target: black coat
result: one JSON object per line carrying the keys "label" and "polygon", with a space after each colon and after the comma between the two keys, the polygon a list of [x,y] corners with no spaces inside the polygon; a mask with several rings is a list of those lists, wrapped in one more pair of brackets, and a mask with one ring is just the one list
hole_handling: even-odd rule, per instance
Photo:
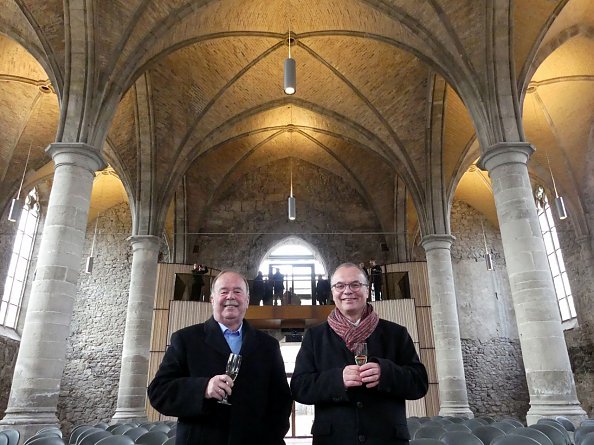
{"label": "black coat", "polygon": [[412,341],[405,328],[397,324],[380,319],[378,326],[367,340],[369,361],[378,362],[382,371],[379,386],[371,389],[360,387],[346,390],[343,383],[342,373],[345,366],[355,364],[353,353],[348,350],[344,342],[330,327],[327,322],[307,331],[297,358],[291,386],[295,400],[302,404],[315,404],[315,417],[312,429],[313,445],[353,445],[363,442],[367,445],[381,445],[405,443],[409,438],[406,421],[405,400],[413,400],[423,397],[428,389],[428,378],[424,365],[420,362]]}
{"label": "black coat", "polygon": [[156,376],[148,387],[148,396],[153,407],[165,415],[178,417],[176,445],[247,445],[256,444],[273,445],[284,444],[284,437],[288,429],[292,401],[278,341],[270,336],[253,328],[244,320],[243,324],[242,363],[229,400],[231,406],[219,404],[215,399],[206,399],[204,395],[208,382],[213,375],[224,374],[230,350],[217,322],[211,317],[208,321],[179,330],[171,336],[171,345],[167,350]]}

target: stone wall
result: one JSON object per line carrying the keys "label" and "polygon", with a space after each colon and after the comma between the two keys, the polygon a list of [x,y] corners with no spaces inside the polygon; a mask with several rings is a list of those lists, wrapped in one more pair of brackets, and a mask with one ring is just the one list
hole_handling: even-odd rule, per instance
{"label": "stone wall", "polygon": [[[224,232],[226,235],[203,235],[195,238],[200,253],[196,261],[217,267],[232,267],[253,276],[267,251],[290,234],[295,233],[299,237],[317,248],[322,255],[327,270],[332,270],[343,261],[366,262],[373,257],[381,264],[386,261],[385,252],[381,251],[380,244],[385,241],[384,237],[374,234],[364,235],[365,232],[377,233],[383,231],[365,199],[343,179],[307,162],[293,160],[294,189],[297,205],[297,217],[295,221],[287,221],[287,207],[289,166],[287,159],[278,161],[242,176],[237,186],[217,198],[210,209],[202,231],[213,233]],[[353,233],[347,236],[344,232]]]}
{"label": "stone wall", "polygon": [[[58,407],[58,415],[64,431],[69,431],[74,424],[108,421],[115,412],[128,296],[132,252],[129,243],[126,239],[131,233],[131,217],[128,205],[124,203],[108,210],[100,215],[96,245],[94,266],[92,274],[81,273],[79,281],[79,289],[75,302],[65,368],[61,384],[61,391]],[[84,263],[89,252],[94,230],[94,222],[90,222],[88,226],[81,270],[84,270]]]}
{"label": "stone wall", "polygon": [[19,345],[19,341],[2,335],[0,335],[0,418],[3,418],[7,405],[11,386],[11,382],[14,371]]}
{"label": "stone wall", "polygon": [[[463,355],[470,407],[476,416],[489,415],[499,418],[510,416],[523,419],[529,407],[529,398],[510,289],[499,231],[475,210],[466,204],[458,201],[453,204],[451,218],[452,234],[457,238],[452,247],[452,261],[456,291]],[[493,271],[486,270],[484,240],[481,228],[481,220],[484,226],[488,249],[492,255],[495,267]]]}

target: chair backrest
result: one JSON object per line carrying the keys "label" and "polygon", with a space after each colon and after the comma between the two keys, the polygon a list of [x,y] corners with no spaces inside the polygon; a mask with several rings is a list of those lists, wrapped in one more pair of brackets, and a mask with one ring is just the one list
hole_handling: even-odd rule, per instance
{"label": "chair backrest", "polygon": [[485,425],[487,424],[486,421],[478,419],[479,418],[475,418],[471,419],[468,419],[463,422],[464,425],[468,426],[471,430],[476,427]]}
{"label": "chair backrest", "polygon": [[155,424],[148,430],[151,431],[160,431],[166,433],[171,429],[171,427],[163,423],[157,423],[159,424]]}
{"label": "chair backrest", "polygon": [[8,429],[2,430],[2,433],[8,437],[8,445],[18,445],[20,434],[18,430],[14,429],[10,428],[12,429]]}
{"label": "chair backrest", "polygon": [[429,438],[418,438],[420,439],[416,439],[410,440],[409,445],[444,445],[442,444],[444,443],[437,439]]}
{"label": "chair backrest", "polygon": [[515,425],[510,422],[506,421],[499,421],[491,423],[491,426],[494,426],[502,430],[506,433],[510,433],[512,430],[516,429],[516,425]]}
{"label": "chair backrest", "polygon": [[556,416],[555,419],[556,420],[561,424],[562,424],[567,431],[571,431],[571,432],[575,431],[575,425],[567,418],[563,416]]}
{"label": "chair backrest", "polygon": [[73,436],[75,435],[75,431],[71,436],[69,442],[69,444],[79,444],[82,439],[87,436],[94,433],[103,431],[105,431],[98,428],[93,427],[91,426],[92,427],[82,429],[81,427],[81,430],[76,432],[77,434],[73,443]]}
{"label": "chair backrest", "polygon": [[575,445],[581,445],[582,439],[588,434],[594,432],[594,424],[592,425],[583,425],[583,421],[581,426],[576,429],[575,433],[574,438]]}
{"label": "chair backrest", "polygon": [[122,435],[126,432],[136,427],[133,426],[129,424],[123,424],[111,430],[112,434],[115,435]]}
{"label": "chair backrest", "polygon": [[491,445],[538,445],[538,442],[531,438],[526,436],[515,435],[509,434],[511,435],[507,435],[496,437],[491,443]]}
{"label": "chair backrest", "polygon": [[48,435],[50,436],[46,436],[32,437],[30,441],[25,443],[29,445],[64,445],[64,442],[61,437],[59,437],[55,435]]}
{"label": "chair backrest", "polygon": [[416,431],[413,438],[415,439],[422,438],[429,438],[438,439],[442,434],[447,431],[441,426],[426,426],[424,425]]}
{"label": "chair backrest", "polygon": [[0,445],[8,445],[8,437],[0,431]]}
{"label": "chair backrest", "polygon": [[175,445],[176,438],[174,437],[176,436],[173,436],[168,439],[168,440],[163,443],[163,445]]}
{"label": "chair backrest", "polygon": [[134,445],[134,440],[128,436],[122,435],[113,435],[101,439],[94,445]]}
{"label": "chair backrest", "polygon": [[84,436],[78,443],[77,441],[77,445],[93,445],[101,439],[103,438],[112,436],[113,435],[109,432],[104,430],[99,429],[99,431],[94,432],[91,434]]}
{"label": "chair backrest", "polygon": [[468,431],[448,431],[442,435],[439,439],[441,441],[446,445],[483,445],[483,442],[475,435]]}
{"label": "chair backrest", "polygon": [[129,437],[134,441],[144,434],[145,434],[149,431],[144,427],[139,427],[141,426],[134,428],[133,428],[125,432],[124,435]]}
{"label": "chair backrest", "polygon": [[550,438],[542,432],[536,429],[528,427],[517,428],[509,434],[514,435],[520,435],[524,436],[529,437],[535,440],[541,445],[553,445],[553,444]]}
{"label": "chair backrest", "polygon": [[451,421],[449,422],[461,424],[459,423],[464,423],[465,420],[469,420],[465,417],[461,417],[447,416],[444,418]]}
{"label": "chair backrest", "polygon": [[525,427],[526,425],[517,419],[515,418],[511,418],[507,417],[509,418],[505,418],[501,420],[512,424],[519,428],[521,427]]}
{"label": "chair backrest", "polygon": [[495,422],[495,421],[496,420],[489,416],[480,416],[479,419],[484,420],[487,424],[491,424]]}
{"label": "chair backrest", "polygon": [[60,436],[58,437],[63,437],[62,431],[61,431],[59,427],[55,426],[50,426],[41,429],[34,435],[38,436],[42,434],[40,433],[53,432]]}
{"label": "chair backrest", "polygon": [[165,441],[169,439],[166,434],[160,431],[149,431],[138,438],[135,442],[135,444],[156,445],[162,445]]}
{"label": "chair backrest", "polygon": [[476,427],[472,429],[472,433],[476,436],[486,445],[490,445],[493,440],[497,437],[507,434],[502,430],[496,427],[489,425],[482,425]]}
{"label": "chair backrest", "polygon": [[581,440],[580,445],[594,445],[594,432],[590,432],[581,438]]}
{"label": "chair backrest", "polygon": [[584,419],[580,424],[580,426],[585,426],[594,425],[594,419]]}
{"label": "chair backrest", "polygon": [[536,429],[542,432],[550,438],[554,445],[568,445],[568,440],[567,431],[564,435],[558,428],[546,423],[544,423],[530,425],[530,428]]}
{"label": "chair backrest", "polygon": [[454,431],[471,432],[470,428],[463,424],[457,423],[453,423],[448,425],[444,425],[444,429],[449,432],[450,431]]}

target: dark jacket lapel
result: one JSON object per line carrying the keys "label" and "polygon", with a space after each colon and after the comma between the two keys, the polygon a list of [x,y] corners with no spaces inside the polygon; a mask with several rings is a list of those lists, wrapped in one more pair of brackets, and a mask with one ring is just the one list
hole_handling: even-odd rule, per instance
{"label": "dark jacket lapel", "polygon": [[214,349],[222,354],[227,355],[231,353],[231,351],[226,341],[219,325],[213,317],[210,317],[205,323],[205,343]]}

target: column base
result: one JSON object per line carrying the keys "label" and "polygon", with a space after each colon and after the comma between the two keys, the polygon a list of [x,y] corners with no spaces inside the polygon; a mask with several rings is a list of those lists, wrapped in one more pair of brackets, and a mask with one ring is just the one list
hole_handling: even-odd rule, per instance
{"label": "column base", "polygon": [[129,408],[117,408],[112,418],[111,423],[121,423],[132,422],[143,423],[148,422],[148,418],[145,409]]}
{"label": "column base", "polygon": [[535,424],[541,418],[554,418],[557,416],[563,416],[567,418],[576,425],[579,425],[581,421],[587,418],[587,414],[578,403],[565,403],[562,402],[554,404],[532,404],[526,416],[527,425],[529,426]]}
{"label": "column base", "polygon": [[43,428],[52,426],[55,427],[60,427],[59,421],[54,412],[46,411],[33,412],[29,410],[20,412],[11,412],[9,407],[5,416],[0,422],[0,431],[7,429],[14,429],[20,432],[20,444],[31,437]]}
{"label": "column base", "polygon": [[448,406],[446,407],[440,407],[439,414],[441,416],[460,417],[471,418],[475,418],[473,413],[468,406]]}

